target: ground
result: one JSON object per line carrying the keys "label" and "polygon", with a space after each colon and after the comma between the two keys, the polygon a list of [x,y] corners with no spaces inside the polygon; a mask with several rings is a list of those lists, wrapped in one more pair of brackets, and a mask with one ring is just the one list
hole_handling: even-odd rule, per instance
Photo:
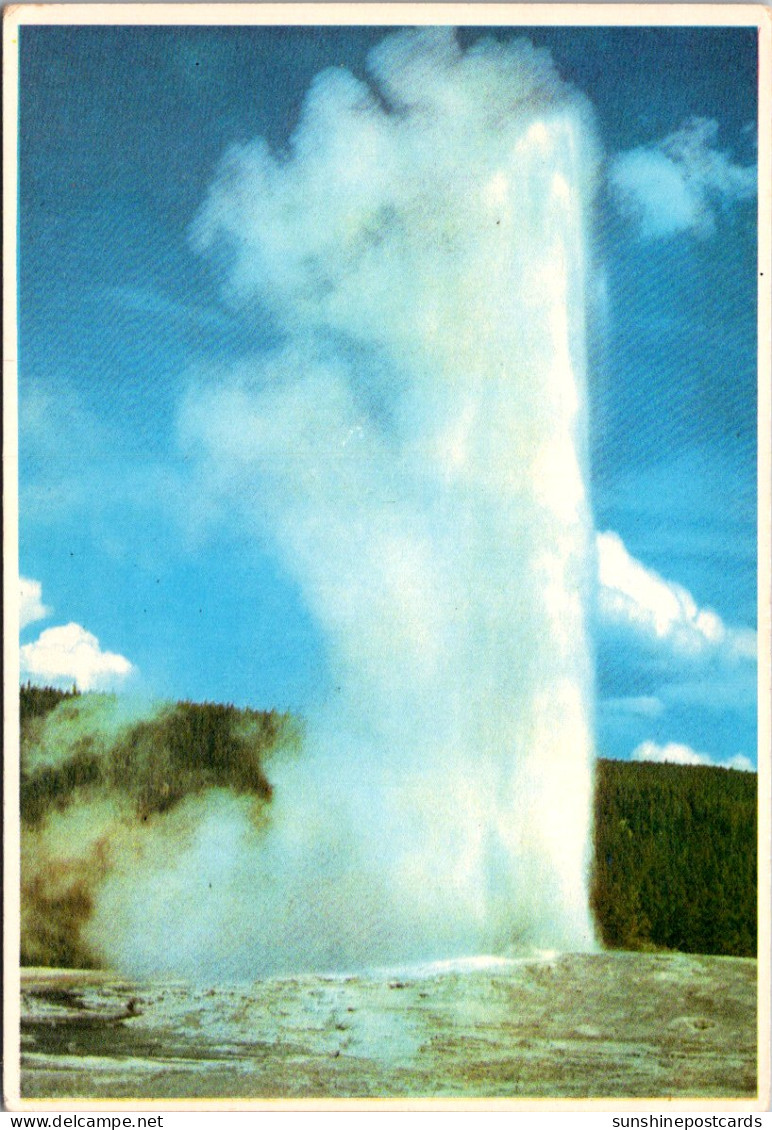
{"label": "ground", "polygon": [[756,1094],[756,962],[750,959],[622,952],[556,956],[509,962],[478,959],[382,974],[292,977],[239,985],[208,987],[167,981],[132,983],[110,974],[78,971],[24,970],[22,980],[22,1097],[92,1098],[425,1097],[513,1098],[538,1097],[753,1098]]}

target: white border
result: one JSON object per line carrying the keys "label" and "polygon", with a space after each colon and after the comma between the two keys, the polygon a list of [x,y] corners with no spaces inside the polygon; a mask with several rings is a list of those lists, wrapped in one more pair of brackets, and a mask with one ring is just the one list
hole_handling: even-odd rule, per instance
{"label": "white border", "polygon": [[772,10],[763,4],[725,4],[507,3],[363,3],[359,2],[319,3],[66,3],[8,5],[4,16],[12,26],[77,24],[155,26],[178,25],[220,26],[298,26],[321,25],[384,26],[429,26],[441,23],[456,26],[654,26],[769,26]]}

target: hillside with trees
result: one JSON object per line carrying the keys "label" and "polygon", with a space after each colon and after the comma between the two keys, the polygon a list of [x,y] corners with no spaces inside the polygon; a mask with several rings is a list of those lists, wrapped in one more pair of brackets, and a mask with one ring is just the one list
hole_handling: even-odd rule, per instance
{"label": "hillside with trees", "polygon": [[116,702],[114,696],[93,694],[83,695],[27,685],[21,688],[20,705],[21,733],[21,816],[24,823],[37,824],[52,806],[62,811],[83,789],[130,796],[137,816],[143,818],[170,810],[188,795],[219,786],[269,802],[272,792],[262,761],[279,747],[299,744],[299,725],[288,713],[239,709],[232,705],[184,702],[161,704],[148,715],[117,724],[109,708]]}
{"label": "hillside with trees", "polygon": [[609,947],[632,949],[659,947],[689,952],[752,956],[756,953],[757,870],[757,774],[706,766],[689,766],[600,760],[597,767],[595,811],[595,856],[591,900],[603,942]]}
{"label": "hillside with trees", "polygon": [[[688,952],[751,956],[756,952],[757,775],[710,767],[599,760],[596,773],[595,844],[591,899],[600,938],[607,947],[637,950],[664,948]],[[83,695],[27,685],[21,688],[21,800],[23,876],[26,837],[37,836],[48,815],[102,797],[117,797],[142,822],[172,809],[187,797],[218,787],[253,797],[257,805],[271,804],[270,761],[280,750],[296,750],[301,744],[301,724],[287,713],[238,709],[231,705],[183,702],[160,705],[150,715],[116,724],[111,712],[118,701],[111,695]],[[22,894],[22,912],[35,922],[35,943],[26,958],[41,963],[85,963],[84,953],[68,941],[74,924],[89,915],[89,899],[77,884],[63,883],[53,896],[38,874],[28,878]]]}

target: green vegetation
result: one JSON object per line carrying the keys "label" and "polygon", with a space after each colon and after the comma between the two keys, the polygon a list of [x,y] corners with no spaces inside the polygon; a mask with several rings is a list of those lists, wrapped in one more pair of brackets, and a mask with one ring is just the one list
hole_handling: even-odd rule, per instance
{"label": "green vegetation", "polygon": [[273,712],[240,711],[231,706],[182,702],[153,719],[136,723],[113,748],[108,770],[109,784],[116,788],[128,781],[140,816],[167,811],[189,794],[215,787],[226,787],[239,794],[250,793],[265,801],[270,800],[272,791],[262,767],[262,759],[283,739],[289,736],[290,719]]}
{"label": "green vegetation", "polygon": [[686,766],[600,760],[597,771],[595,818],[595,860],[592,888],[592,904],[603,942],[609,947],[631,949],[659,947],[690,952],[751,956],[756,954],[757,778],[755,774],[704,766]]}
{"label": "green vegetation", "polygon": [[[252,799],[251,814],[257,824],[267,816],[272,790],[263,765],[282,750],[289,753],[300,742],[299,724],[287,714],[236,709],[233,705],[181,703],[159,705],[140,716],[116,696],[67,692],[27,685],[20,692],[21,746],[20,789],[21,819],[21,964],[90,967],[100,962],[85,939],[97,892],[118,861],[126,835],[135,836],[146,823],[158,830],[157,819],[190,797],[198,797],[217,787]],[[52,819],[58,815],[75,816],[74,821]],[[91,823],[88,805],[95,805]],[[83,813],[86,826],[76,818]]]}
{"label": "green vegetation", "polygon": [[79,697],[79,693],[75,687],[70,691],[64,691],[51,687],[37,687],[28,682],[20,687],[20,723],[23,732],[30,719],[44,717],[63,701]]}
{"label": "green vegetation", "polygon": [[271,786],[264,772],[263,761],[278,749],[298,742],[298,724],[287,714],[239,709],[231,705],[183,702],[161,706],[153,715],[116,726],[114,719],[100,726],[100,711],[93,708],[104,704],[105,719],[115,700],[110,696],[75,696],[48,688],[21,688],[21,813],[23,822],[34,826],[51,809],[63,810],[85,791],[129,797],[139,818],[168,811],[187,796],[215,787],[228,788],[238,794],[250,794],[266,802],[271,799]]}
{"label": "green vegetation", "polygon": [[73,875],[62,889],[47,876],[38,873],[25,881],[22,891],[21,922],[21,965],[81,969],[98,968],[99,963],[89,949],[81,940],[81,929],[92,913],[93,903],[88,877]]}
{"label": "green vegetation", "polygon": [[[750,956],[756,953],[756,899],[757,775],[702,766],[680,766],[600,760],[597,768],[592,906],[602,940],[608,947],[631,949],[666,948],[680,951]],[[187,796],[220,786],[267,805],[272,792],[265,766],[279,749],[299,744],[299,726],[290,715],[187,702],[162,706],[149,717],[121,721],[113,696],[86,695],[28,686],[21,687],[21,803],[24,873],[25,839],[42,827],[45,815],[91,798],[119,797],[141,821],[170,810]],[[79,948],[76,924],[90,914],[91,888],[71,866],[59,876],[47,865],[48,883],[28,869],[22,902],[36,926],[28,931],[30,959],[81,965],[89,956]]]}

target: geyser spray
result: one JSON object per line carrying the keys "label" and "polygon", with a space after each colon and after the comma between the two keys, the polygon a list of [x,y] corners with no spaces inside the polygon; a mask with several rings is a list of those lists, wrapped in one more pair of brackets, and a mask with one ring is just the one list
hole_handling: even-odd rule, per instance
{"label": "geyser spray", "polygon": [[[269,312],[282,342],[270,352],[217,374],[191,392],[181,414],[181,436],[199,462],[201,492],[231,509],[296,580],[327,642],[334,695],[308,725],[304,754],[273,767],[269,826],[256,830],[239,800],[199,798],[195,829],[159,869],[119,868],[99,888],[91,932],[106,960],[140,973],[170,970],[213,976],[335,969],[534,948],[586,949],[594,944],[587,892],[591,845],[593,680],[585,620],[591,556],[591,519],[586,487],[585,289],[589,272],[586,227],[596,159],[589,109],[557,75],[549,55],[526,42],[481,41],[463,53],[449,28],[389,34],[368,58],[370,85],[337,68],[316,77],[288,151],[277,155],[261,140],[228,151],[193,229],[197,248],[220,259],[232,301]],[[163,905],[165,944],[147,926]]]}

